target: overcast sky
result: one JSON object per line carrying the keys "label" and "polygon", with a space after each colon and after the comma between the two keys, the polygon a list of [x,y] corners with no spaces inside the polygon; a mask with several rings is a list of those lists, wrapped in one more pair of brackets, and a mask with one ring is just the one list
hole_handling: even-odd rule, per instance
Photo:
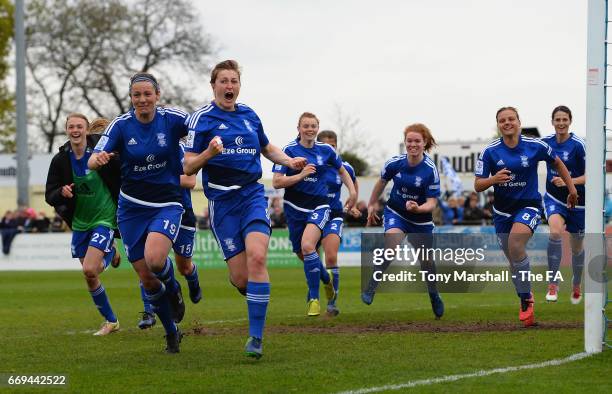
{"label": "overcast sky", "polygon": [[524,126],[537,126],[543,134],[551,134],[550,111],[559,104],[568,105],[574,113],[574,132],[585,135],[586,55],[586,33],[587,1],[571,0],[406,0],[402,1],[326,0],[193,1],[200,13],[203,25],[219,47],[218,60],[230,58],[238,60],[243,70],[240,101],[252,107],[260,116],[270,140],[281,147],[295,135],[297,119],[302,112],[311,111],[319,116],[322,128],[334,128],[335,104],[340,105],[344,113],[360,120],[361,129],[377,137],[378,148],[388,156],[396,154],[404,126],[419,121],[429,126],[438,140],[490,138],[495,126],[495,112],[500,106],[517,106]]}

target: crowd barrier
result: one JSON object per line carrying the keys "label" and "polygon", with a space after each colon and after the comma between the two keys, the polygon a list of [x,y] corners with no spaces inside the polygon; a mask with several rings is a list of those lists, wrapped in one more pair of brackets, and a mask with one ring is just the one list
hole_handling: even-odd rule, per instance
{"label": "crowd barrier", "polygon": [[[71,233],[47,233],[45,234],[20,234],[15,238],[9,255],[0,257],[0,271],[16,270],[81,270],[79,262],[71,257],[70,251]],[[268,256],[268,267],[298,267],[302,264],[292,252],[287,229],[274,229],[270,241]],[[203,269],[209,268],[225,267],[225,263],[220,252],[217,244],[210,230],[199,230],[196,235],[193,260]],[[382,228],[345,228],[338,258],[340,266],[360,266],[361,235],[362,231],[375,232],[382,232]],[[491,226],[438,226],[435,231],[439,233],[459,233],[470,234],[482,233],[493,234],[495,229]],[[544,263],[546,256],[546,237],[540,236],[537,242],[530,249],[530,256],[535,265]],[[507,265],[504,255],[500,254],[490,261],[490,265]],[[119,244],[123,263],[119,269],[130,269],[123,247]],[[540,226],[537,232],[548,232],[547,226]]]}

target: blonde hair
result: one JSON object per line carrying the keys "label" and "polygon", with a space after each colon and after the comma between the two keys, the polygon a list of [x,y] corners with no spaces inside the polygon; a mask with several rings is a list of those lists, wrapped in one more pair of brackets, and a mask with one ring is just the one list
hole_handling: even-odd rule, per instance
{"label": "blonde hair", "polygon": [[88,118],[84,115],[80,113],[71,113],[67,116],[65,124],[65,128],[67,128],[68,122],[71,118],[78,118],[83,119],[86,123],[86,128],[89,129],[89,122]]}
{"label": "blonde hair", "polygon": [[437,146],[437,144],[430,131],[428,127],[420,123],[415,123],[417,124],[412,124],[406,127],[404,131],[404,140],[409,132],[416,132],[422,136],[425,143],[425,147],[424,149],[427,153],[432,147]]}
{"label": "blonde hair", "polygon": [[97,118],[92,121],[90,126],[89,127],[89,132],[93,134],[99,134],[104,132],[107,127],[110,123],[109,119],[103,118]]}

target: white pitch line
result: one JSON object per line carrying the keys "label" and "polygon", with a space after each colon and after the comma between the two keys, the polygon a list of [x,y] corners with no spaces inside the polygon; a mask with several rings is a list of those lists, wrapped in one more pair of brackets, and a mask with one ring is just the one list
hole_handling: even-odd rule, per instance
{"label": "white pitch line", "polygon": [[397,390],[414,387],[455,381],[468,378],[489,376],[495,374],[500,374],[517,371],[541,368],[552,366],[556,366],[575,361],[588,357],[590,354],[582,352],[560,359],[555,359],[538,363],[509,367],[490,369],[492,370],[481,370],[473,373],[453,375],[448,375],[436,378],[417,380],[399,384],[381,386],[340,392],[339,394],[362,394],[369,393],[392,390]]}

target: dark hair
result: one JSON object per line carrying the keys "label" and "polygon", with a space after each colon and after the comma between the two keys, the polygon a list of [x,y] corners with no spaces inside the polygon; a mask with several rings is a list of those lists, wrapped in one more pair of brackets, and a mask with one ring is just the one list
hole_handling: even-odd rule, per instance
{"label": "dark hair", "polygon": [[520,121],[520,118],[518,112],[516,108],[511,106],[507,106],[499,109],[496,114],[496,123],[498,120],[498,115],[502,112],[506,110],[510,110],[514,112],[515,113],[518,120]]}
{"label": "dark hair", "polygon": [[159,85],[156,79],[152,74],[143,72],[138,72],[132,76],[130,80],[129,88],[130,96],[131,94],[131,89],[133,84],[139,82],[149,82],[152,84],[154,88],[156,93],[159,93],[160,89],[159,90]]}
{"label": "dark hair", "polygon": [[571,111],[567,106],[561,105],[553,109],[551,117],[554,121],[554,117],[555,113],[560,111],[565,113],[569,116],[570,122],[572,119],[572,115]]}
{"label": "dark hair", "polygon": [[335,141],[337,144],[337,135],[334,131],[330,130],[323,130],[322,132],[321,130],[317,136],[317,141],[322,142],[323,139],[331,139]]}
{"label": "dark hair", "polygon": [[222,70],[231,70],[235,71],[238,75],[239,81],[241,74],[238,62],[234,60],[226,60],[216,64],[211,73],[211,77],[210,82],[211,84],[215,83],[218,73]]}

